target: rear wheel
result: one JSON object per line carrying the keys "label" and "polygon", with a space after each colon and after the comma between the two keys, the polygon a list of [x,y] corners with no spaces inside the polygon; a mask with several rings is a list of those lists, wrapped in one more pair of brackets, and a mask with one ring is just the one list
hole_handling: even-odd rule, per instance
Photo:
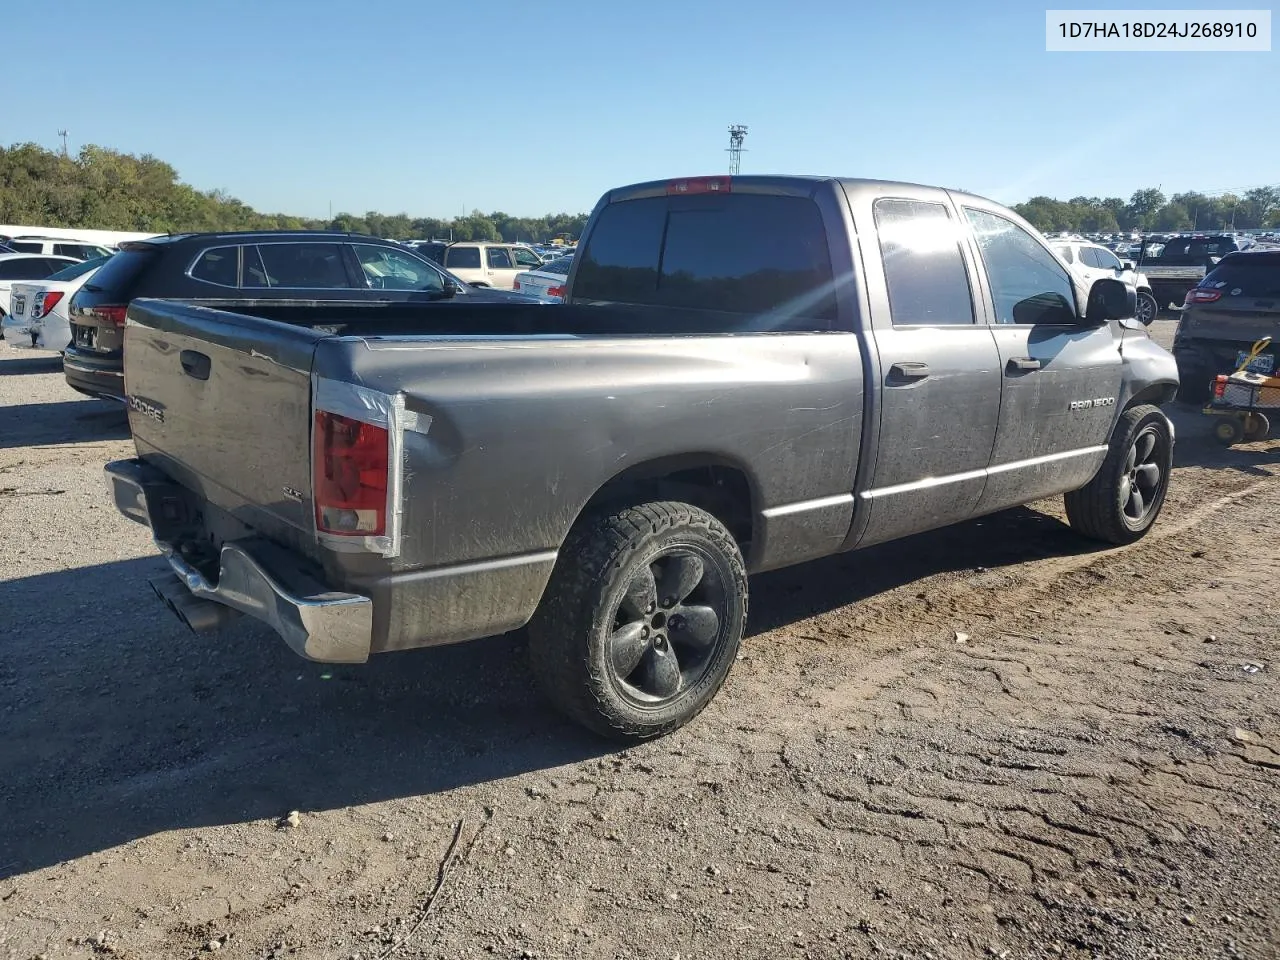
{"label": "rear wheel", "polygon": [[1124,411],[1113,433],[1103,465],[1087,486],[1065,495],[1066,514],[1071,527],[1086,536],[1114,544],[1131,543],[1141,538],[1154,523],[1162,508],[1172,467],[1173,438],[1167,418],[1156,406],[1140,405]]}
{"label": "rear wheel", "polygon": [[1260,442],[1267,439],[1270,433],[1271,425],[1268,417],[1261,413],[1253,412],[1248,414],[1243,425],[1243,433],[1245,442]]}
{"label": "rear wheel", "polygon": [[1224,416],[1219,418],[1214,427],[1214,436],[1216,440],[1225,446],[1230,446],[1242,441],[1246,435],[1243,420],[1235,416]]}
{"label": "rear wheel", "polygon": [[715,517],[688,504],[663,501],[597,513],[581,519],[562,548],[544,599],[529,627],[531,666],[542,690],[559,710],[596,732],[617,739],[639,742],[670,732],[696,716],[716,694],[735,660],[746,621],[747,585],[744,561],[733,537]]}

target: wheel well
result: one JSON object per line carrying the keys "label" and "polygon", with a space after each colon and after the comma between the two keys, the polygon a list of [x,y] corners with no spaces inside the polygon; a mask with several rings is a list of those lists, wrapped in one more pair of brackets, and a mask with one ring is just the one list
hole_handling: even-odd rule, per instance
{"label": "wheel well", "polygon": [[1148,385],[1131,397],[1124,409],[1128,409],[1141,404],[1153,404],[1159,406],[1171,401],[1175,398],[1178,388],[1176,384],[1161,382]]}
{"label": "wheel well", "polygon": [[754,514],[752,488],[746,473],[739,467],[716,459],[697,456],[678,456],[651,461],[633,466],[609,480],[584,506],[579,516],[606,505],[663,500],[678,500],[706,510],[724,524],[746,557],[752,539]]}

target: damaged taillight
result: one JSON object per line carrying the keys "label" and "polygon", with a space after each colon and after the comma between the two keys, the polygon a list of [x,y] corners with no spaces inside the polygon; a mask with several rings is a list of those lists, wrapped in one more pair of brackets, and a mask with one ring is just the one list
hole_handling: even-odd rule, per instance
{"label": "damaged taillight", "polygon": [[1227,375],[1218,375],[1215,379],[1213,386],[1213,395],[1216,400],[1221,400],[1224,398],[1228,380]]}
{"label": "damaged taillight", "polygon": [[319,409],[315,414],[313,436],[313,490],[317,530],[326,533],[355,536],[384,536],[387,530],[387,507],[390,460],[389,433],[385,427],[367,423]]}

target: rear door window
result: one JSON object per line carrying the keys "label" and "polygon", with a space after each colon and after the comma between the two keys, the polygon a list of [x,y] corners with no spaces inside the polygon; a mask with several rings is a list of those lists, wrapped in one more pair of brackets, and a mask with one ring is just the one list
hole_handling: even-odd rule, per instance
{"label": "rear door window", "polygon": [[486,251],[488,267],[492,269],[511,269],[514,265],[511,258],[511,252],[505,248],[495,247],[489,247]]}
{"label": "rear door window", "polygon": [[[746,194],[647,198],[608,205],[598,218],[578,268],[575,297],[739,314],[775,314],[777,328],[795,328],[797,318],[828,320],[834,315],[833,274],[819,209],[809,198]],[[827,330],[829,323],[804,322],[800,326]]]}
{"label": "rear door window", "polygon": [[349,288],[351,284],[343,260],[341,245],[336,243],[263,243],[256,246],[266,284],[270,288],[293,289],[326,289]]}
{"label": "rear door window", "polygon": [[960,247],[960,235],[944,204],[903,199],[880,199],[874,208],[893,325],[972,325],[975,320],[970,284]]}

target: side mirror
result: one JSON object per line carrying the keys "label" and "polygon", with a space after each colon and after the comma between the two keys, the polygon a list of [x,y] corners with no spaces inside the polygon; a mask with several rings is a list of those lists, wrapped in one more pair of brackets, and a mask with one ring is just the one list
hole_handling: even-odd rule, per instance
{"label": "side mirror", "polygon": [[460,287],[456,282],[451,279],[445,279],[442,292],[444,299],[450,299],[456,296],[460,291]]}
{"label": "side mirror", "polygon": [[1132,260],[1122,261],[1121,269],[1124,271],[1131,271],[1136,269],[1136,264]]}
{"label": "side mirror", "polygon": [[1103,278],[1095,282],[1090,291],[1086,313],[1086,322],[1099,325],[1110,321],[1135,317],[1137,310],[1136,291],[1134,287],[1116,279]]}

